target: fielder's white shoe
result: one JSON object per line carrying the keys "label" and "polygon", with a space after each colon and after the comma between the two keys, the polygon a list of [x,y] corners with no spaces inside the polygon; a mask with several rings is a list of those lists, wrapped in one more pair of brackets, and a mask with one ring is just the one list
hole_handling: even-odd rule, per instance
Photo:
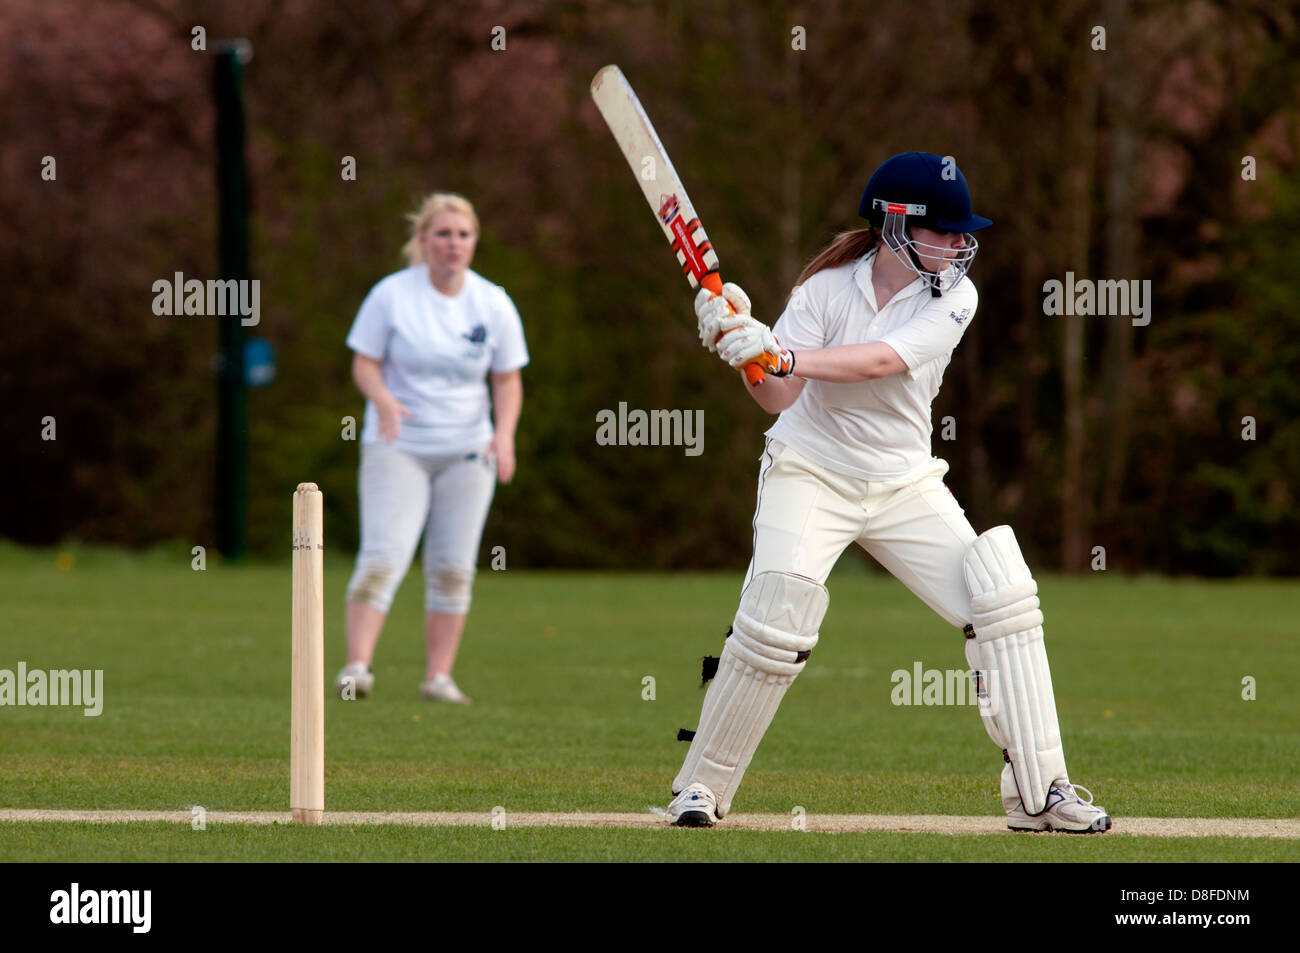
{"label": "fielder's white shoe", "polygon": [[467,705],[471,703],[471,699],[462,693],[449,674],[440,674],[421,683],[420,688],[421,697],[429,701],[447,702]]}
{"label": "fielder's white shoe", "polygon": [[689,827],[712,827],[717,819],[716,808],[716,799],[712,791],[703,784],[693,783],[686,787],[669,805],[668,812],[676,826]]}
{"label": "fielder's white shoe", "polygon": [[[1112,825],[1111,818],[1103,808],[1092,804],[1093,794],[1082,786],[1075,786],[1066,780],[1054,782],[1049,790],[1046,809],[1040,814],[1032,816],[1027,813],[1019,800],[1008,812],[1008,828],[1019,831],[1056,831],[1072,833],[1100,833],[1108,831]],[[1087,796],[1087,801],[1081,800],[1076,791],[1083,791]]]}
{"label": "fielder's white shoe", "polygon": [[369,666],[362,662],[350,662],[342,668],[338,674],[334,688],[337,695],[345,700],[366,698],[373,689],[374,677]]}

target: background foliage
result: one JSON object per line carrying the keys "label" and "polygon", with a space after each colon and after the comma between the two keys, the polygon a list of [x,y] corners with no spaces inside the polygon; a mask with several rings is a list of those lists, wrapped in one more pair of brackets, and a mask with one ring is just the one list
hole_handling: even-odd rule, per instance
{"label": "background foliage", "polygon": [[[619,62],[646,104],[718,247],[726,276],[749,290],[759,317],[774,321],[803,261],[853,218],[862,184],[880,160],[909,148],[954,155],[972,184],[977,210],[993,218],[972,275],[982,292],[979,313],[956,353],[933,416],[954,416],[957,438],[934,446],[952,465],[949,482],[977,529],[1011,521],[1033,561],[1069,571],[1086,568],[1092,546],[1105,546],[1110,569],[1215,574],[1300,574],[1293,474],[1300,470],[1300,320],[1292,303],[1300,204],[1295,178],[1300,37],[1292,5],[1266,2],[1065,2],[1022,9],[980,0],[928,0],[863,9],[853,2],[767,3],[373,3],[10,0],[0,10],[0,33],[10,54],[0,66],[0,278],[9,302],[0,367],[0,437],[14,452],[3,473],[0,535],[31,544],[81,539],[140,546],[164,540],[211,546],[216,328],[211,318],[154,317],[151,283],[174,274],[213,277],[216,239],[211,55],[191,49],[191,29],[252,42],[246,85],[254,211],[253,271],[262,282],[262,325],[280,355],[278,381],[250,394],[250,548],[266,555],[284,550],[291,489],[306,478],[323,485],[334,546],[356,545],[355,443],[341,439],[343,417],[362,413],[343,340],[365,291],[400,264],[405,212],[433,188],[461,190],[476,202],[485,228],[474,268],[507,288],[524,317],[531,352],[516,481],[498,492],[484,546],[506,545],[512,567],[730,567],[747,559],[757,461],[767,418],[695,339],[688,293],[585,89],[599,66]],[[1145,329],[1116,318],[1045,318],[1041,284],[1065,274],[1152,280],[1154,319]],[[704,409],[705,451],[597,446],[595,413],[623,401],[633,408]],[[58,159],[56,182],[38,176],[45,155]],[[357,181],[339,178],[341,159],[357,158]],[[1256,157],[1258,180],[1242,180],[1242,157]],[[57,419],[57,441],[40,439],[43,417]],[[807,51],[791,51],[793,27],[806,29]],[[489,47],[496,25],[506,27],[507,51]],[[1107,49],[1092,49],[1095,26],[1107,27]],[[1257,420],[1256,440],[1241,439],[1245,415]]]}

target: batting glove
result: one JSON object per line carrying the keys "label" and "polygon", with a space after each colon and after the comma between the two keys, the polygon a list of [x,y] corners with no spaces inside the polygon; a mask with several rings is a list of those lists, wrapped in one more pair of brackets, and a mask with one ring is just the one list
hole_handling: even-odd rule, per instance
{"label": "batting glove", "polygon": [[751,302],[745,292],[736,284],[726,282],[723,286],[721,295],[716,295],[707,289],[701,288],[695,300],[695,308],[702,346],[714,353],[718,352],[718,339],[722,331],[720,324],[722,319],[733,316],[732,312],[742,315],[751,315]]}
{"label": "batting glove", "polygon": [[718,344],[719,357],[735,368],[740,368],[758,359],[765,372],[776,377],[788,376],[794,369],[794,353],[782,348],[769,327],[744,313],[719,318],[719,327],[724,336]]}

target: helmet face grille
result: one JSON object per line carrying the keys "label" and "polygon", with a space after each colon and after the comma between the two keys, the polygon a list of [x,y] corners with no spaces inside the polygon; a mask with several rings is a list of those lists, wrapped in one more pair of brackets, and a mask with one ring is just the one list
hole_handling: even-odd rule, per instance
{"label": "helmet face grille", "polygon": [[[902,264],[910,271],[927,280],[931,288],[941,292],[950,290],[966,275],[979,248],[978,242],[970,232],[963,235],[963,247],[955,248],[917,241],[911,234],[907,224],[907,215],[887,210],[881,228],[882,239]],[[940,259],[938,269],[933,272],[926,270],[920,263],[920,255]]]}

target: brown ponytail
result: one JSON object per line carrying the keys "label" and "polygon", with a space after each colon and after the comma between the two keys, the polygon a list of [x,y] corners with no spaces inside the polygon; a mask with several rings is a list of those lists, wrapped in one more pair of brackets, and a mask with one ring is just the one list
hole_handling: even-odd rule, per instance
{"label": "brown ponytail", "polygon": [[810,260],[801,273],[796,284],[800,285],[822,270],[841,266],[862,257],[874,247],[879,240],[879,234],[874,226],[868,226],[864,228],[842,232]]}

